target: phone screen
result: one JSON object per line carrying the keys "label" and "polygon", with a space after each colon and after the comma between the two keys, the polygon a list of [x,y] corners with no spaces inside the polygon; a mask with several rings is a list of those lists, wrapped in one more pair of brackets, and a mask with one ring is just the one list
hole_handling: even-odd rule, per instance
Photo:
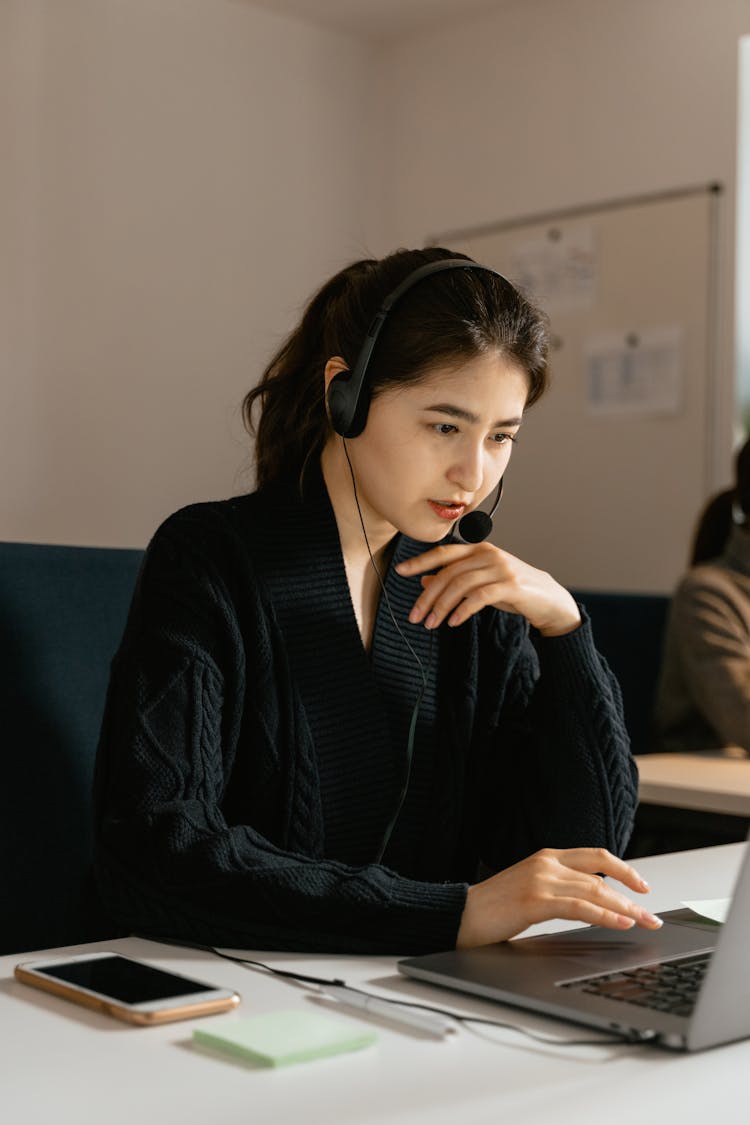
{"label": "phone screen", "polygon": [[213,987],[116,955],[112,955],[104,958],[64,963],[37,969],[38,973],[94,991],[126,1004],[137,1004],[191,994],[215,991]]}

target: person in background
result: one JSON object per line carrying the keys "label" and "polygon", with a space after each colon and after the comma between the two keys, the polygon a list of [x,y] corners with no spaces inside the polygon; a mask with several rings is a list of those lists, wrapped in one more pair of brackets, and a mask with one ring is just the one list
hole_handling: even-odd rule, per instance
{"label": "person in background", "polygon": [[[547,319],[503,277],[463,256],[433,247],[352,263],[323,285],[244,403],[249,427],[256,434],[257,492],[185,508],[163,523],[147,550],[122,643],[113,664],[95,777],[95,871],[105,905],[130,931],[212,945],[328,952],[418,952],[498,942],[554,916],[618,928],[658,928],[660,920],[600,876],[607,874],[639,894],[649,888],[622,857],[632,831],[638,788],[617,683],[596,650],[586,613],[553,577],[486,541],[489,519],[475,509],[498,491],[526,413],[547,386]],[[452,535],[469,517],[471,536]]]}
{"label": "person in background", "polygon": [[736,484],[712,498],[701,515],[695,536],[690,567],[676,589],[670,608],[656,708],[657,747],[666,751],[695,751],[735,746],[750,752],[750,439],[736,454]]}

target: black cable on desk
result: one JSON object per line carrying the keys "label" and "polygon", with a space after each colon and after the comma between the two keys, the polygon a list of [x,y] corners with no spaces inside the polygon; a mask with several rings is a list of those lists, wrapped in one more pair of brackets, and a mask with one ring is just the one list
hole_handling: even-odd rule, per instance
{"label": "black cable on desk", "polygon": [[226,953],[212,946],[198,947],[253,970],[261,970],[284,978],[322,986],[331,985],[345,988],[351,992],[390,1004],[442,1015],[462,1023],[475,1023],[517,1032],[545,1045],[568,1047],[583,1046],[639,1045],[656,1036],[646,1033],[629,1036],[625,1033],[612,1038],[584,1039],[562,1039],[531,1031],[519,1025],[482,1017],[462,1015],[437,1006],[377,995],[349,984],[340,978],[323,978],[280,969],[263,962]]}
{"label": "black cable on desk", "polygon": [[178,946],[208,952],[252,970],[258,970],[293,981],[321,986],[338,986],[357,994],[390,1004],[442,1015],[464,1024],[479,1024],[516,1032],[544,1045],[561,1047],[596,1046],[636,1046],[655,1038],[655,1033],[628,1034],[624,1033],[608,1038],[586,1039],[562,1039],[536,1032],[512,1023],[481,1017],[462,1015],[437,1006],[377,995],[349,984],[341,978],[325,978],[278,968],[267,963],[248,958],[226,953],[213,946],[172,938],[147,938]]}

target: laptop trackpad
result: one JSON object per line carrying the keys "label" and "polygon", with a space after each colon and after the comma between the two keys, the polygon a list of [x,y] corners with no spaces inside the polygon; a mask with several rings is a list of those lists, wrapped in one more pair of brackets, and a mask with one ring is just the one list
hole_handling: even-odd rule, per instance
{"label": "laptop trackpad", "polygon": [[715,946],[720,926],[701,920],[689,909],[662,913],[664,925],[658,932],[635,928],[625,933],[597,927],[589,927],[557,934],[552,934],[509,942],[506,947],[517,961],[521,958],[525,962],[542,958],[552,967],[552,958],[557,971],[571,972],[578,966],[588,974],[636,966],[702,950],[711,949]]}

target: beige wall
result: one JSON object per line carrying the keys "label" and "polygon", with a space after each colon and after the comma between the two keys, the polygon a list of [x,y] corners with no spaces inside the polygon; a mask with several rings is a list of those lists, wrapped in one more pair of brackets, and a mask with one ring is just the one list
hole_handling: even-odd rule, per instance
{"label": "beige wall", "polygon": [[365,151],[370,51],[353,39],[276,16],[239,0],[0,0],[0,151],[10,154],[0,177],[0,328],[0,538],[88,544],[143,545],[163,515],[192,500],[230,494],[248,486],[248,445],[239,416],[239,403],[309,292],[344,259],[360,254],[364,241],[362,214],[369,190]]}
{"label": "beige wall", "polygon": [[[393,45],[382,56],[378,74],[383,116],[389,123],[389,169],[383,202],[384,243],[415,240],[509,219],[715,182],[725,185],[719,210],[718,315],[710,419],[704,446],[680,466],[679,441],[670,442],[670,426],[658,427],[661,448],[647,452],[662,463],[660,484],[671,480],[676,502],[665,504],[658,535],[637,520],[653,497],[628,489],[627,510],[619,507],[616,482],[633,479],[631,459],[646,456],[635,437],[643,431],[624,418],[617,428],[630,431],[632,441],[613,440],[611,424],[598,426],[602,470],[557,498],[562,513],[570,503],[592,533],[578,568],[568,563],[573,547],[546,525],[538,506],[526,505],[524,528],[506,517],[505,527],[519,532],[509,549],[548,535],[543,554],[530,558],[571,584],[669,590],[684,567],[693,524],[681,494],[706,456],[703,490],[689,489],[695,516],[705,497],[731,480],[731,457],[736,431],[734,318],[733,314],[738,38],[750,29],[749,0],[509,0],[492,13]],[[546,457],[525,460],[520,448],[512,472],[524,495],[544,495],[550,486],[550,467],[570,446],[562,438]],[[631,454],[612,462],[612,449],[625,443]],[[544,409],[554,409],[554,385]],[[450,245],[462,248],[458,234]],[[671,428],[679,434],[679,417]]]}
{"label": "beige wall", "polygon": [[0,184],[0,538],[142,546],[161,517],[182,503],[247,488],[248,445],[238,416],[241,397],[310,291],[342,261],[448,231],[542,211],[716,180],[725,184],[721,237],[716,483],[727,478],[733,409],[733,263],[737,37],[750,29],[750,0],[505,0],[491,13],[381,47],[254,7],[250,0],[0,0],[0,152],[8,154]]}
{"label": "beige wall", "polygon": [[735,418],[733,310],[737,52],[739,35],[750,30],[750,0],[507,0],[498,10],[449,29],[421,35],[391,47],[382,58],[379,72],[383,116],[391,123],[389,168],[383,211],[385,244],[537,213],[717,181],[725,185],[721,216],[719,276],[721,314],[715,384],[717,422],[711,480],[721,486],[727,479]]}

